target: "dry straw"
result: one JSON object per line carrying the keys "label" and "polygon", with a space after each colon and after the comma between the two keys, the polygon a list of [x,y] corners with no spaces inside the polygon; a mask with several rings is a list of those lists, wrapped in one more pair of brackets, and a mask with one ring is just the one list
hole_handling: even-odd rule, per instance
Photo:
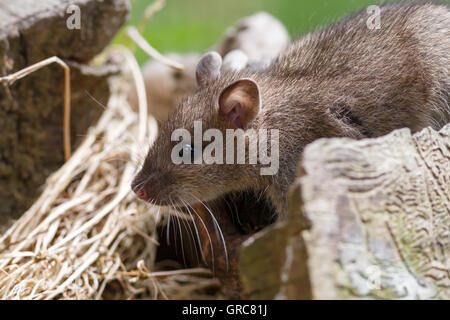
{"label": "dry straw", "polygon": [[125,49],[115,50],[110,54],[123,60],[134,80],[139,96],[139,113],[134,112],[127,102],[127,91],[130,86],[124,74],[111,81],[112,95],[98,123],[90,129],[82,143],[64,165],[48,179],[41,195],[31,208],[0,238],[0,299],[55,299],[146,298],[213,298],[202,294],[204,288],[217,287],[217,281],[212,279],[208,270],[200,269],[165,271],[157,271],[155,259],[158,242],[156,230],[158,226],[164,224],[167,213],[156,207],[136,200],[130,189],[130,184],[137,167],[136,157],[143,155],[157,133],[157,122],[147,115],[146,98],[142,75],[132,54]]}

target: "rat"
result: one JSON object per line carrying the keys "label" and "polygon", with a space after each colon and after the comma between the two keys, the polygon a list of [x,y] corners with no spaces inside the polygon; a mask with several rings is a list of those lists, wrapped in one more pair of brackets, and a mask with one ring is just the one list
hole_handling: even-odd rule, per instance
{"label": "rat", "polygon": [[[287,31],[283,24],[270,14],[264,12],[260,12],[239,20],[236,24],[227,29],[217,45],[212,46],[212,50],[217,51],[223,58],[222,69],[231,68],[239,68],[243,66],[262,66],[267,64],[288,46],[290,39]],[[193,52],[182,54],[168,53],[166,57],[183,65],[184,70],[174,70],[170,67],[155,60],[149,60],[142,67],[142,72],[144,79],[148,104],[148,111],[157,121],[161,123],[167,120],[173,112],[179,102],[183,97],[194,93],[197,89],[196,76],[196,67],[201,57],[200,53]],[[138,110],[138,102],[137,93],[134,87],[129,94],[128,101],[134,110]]]}
{"label": "rat", "polygon": [[[195,203],[212,201],[230,193],[251,191],[264,196],[270,201],[278,218],[286,217],[288,188],[295,179],[297,166],[305,146],[317,139],[329,137],[371,138],[384,135],[398,128],[409,128],[414,132],[429,126],[437,130],[450,121],[450,13],[448,5],[429,2],[408,2],[380,5],[380,28],[370,28],[367,22],[371,15],[366,10],[349,16],[331,25],[300,37],[268,65],[262,68],[222,69],[222,58],[217,52],[209,52],[200,59],[196,71],[198,90],[182,100],[170,118],[162,126],[158,137],[149,151],[131,186],[139,198],[157,205],[168,206],[189,206]],[[227,129],[240,130],[245,133],[250,130],[278,130],[279,168],[274,175],[262,175],[260,170],[263,166],[259,159],[256,164],[204,164],[175,164],[172,160],[173,148],[179,143],[172,140],[172,133],[179,127],[194,133],[195,120],[201,122],[203,131],[212,128],[220,130],[224,136]],[[180,154],[195,157],[196,152],[203,145],[184,144]],[[249,147],[252,138],[246,138],[244,146]],[[266,141],[272,141],[273,135],[269,134]]]}

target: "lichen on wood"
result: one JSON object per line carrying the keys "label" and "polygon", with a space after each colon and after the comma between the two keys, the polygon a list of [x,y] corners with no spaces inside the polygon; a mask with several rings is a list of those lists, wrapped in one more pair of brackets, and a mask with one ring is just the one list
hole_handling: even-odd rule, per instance
{"label": "lichen on wood", "polygon": [[[288,219],[264,230],[244,242],[240,257],[240,269],[244,296],[259,299],[285,298],[290,299],[308,298],[317,299],[450,299],[450,123],[439,132],[427,128],[413,135],[409,129],[399,129],[384,137],[356,141],[346,138],[320,139],[306,147],[303,159],[299,166],[299,176],[290,195],[290,214]],[[292,250],[294,244],[298,250]]]}
{"label": "lichen on wood", "polygon": [[314,298],[363,298],[450,299],[450,124],[438,132],[427,128],[413,135],[406,129],[397,130],[385,137],[356,141],[348,139],[322,139],[310,145],[305,149],[303,164],[306,175],[300,179],[304,204],[304,212],[311,221],[311,229],[302,233],[308,250],[308,267],[310,272]]}

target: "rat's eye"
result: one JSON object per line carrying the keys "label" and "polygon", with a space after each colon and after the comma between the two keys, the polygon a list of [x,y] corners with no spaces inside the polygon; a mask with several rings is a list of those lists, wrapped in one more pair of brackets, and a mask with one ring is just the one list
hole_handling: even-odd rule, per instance
{"label": "rat's eye", "polygon": [[184,158],[185,155],[190,155],[192,162],[194,158],[194,148],[193,146],[189,144],[186,144],[182,147],[184,148],[180,150],[179,155],[182,158]]}

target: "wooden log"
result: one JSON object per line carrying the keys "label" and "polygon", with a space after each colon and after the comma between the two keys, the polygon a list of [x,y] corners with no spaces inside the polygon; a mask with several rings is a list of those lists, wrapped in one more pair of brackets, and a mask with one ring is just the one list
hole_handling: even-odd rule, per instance
{"label": "wooden log", "polygon": [[[72,100],[71,125],[72,149],[82,139],[88,127],[96,121],[102,112],[102,108],[94,99],[106,105],[109,94],[107,77],[118,70],[112,66],[93,68],[83,64],[101,52],[126,21],[129,5],[127,0],[107,0],[103,1],[87,0],[54,0],[42,1],[23,0],[0,2],[0,76],[5,76],[52,56],[57,56],[67,62],[71,68]],[[63,71],[57,66],[53,65],[44,68],[10,85],[4,84],[0,86],[0,232],[29,207],[39,192],[38,188],[42,185],[49,174],[63,164],[62,130],[64,87]],[[66,12],[70,4],[80,7],[81,21],[80,29],[69,29],[66,23],[71,14]]]}
{"label": "wooden log", "polygon": [[312,228],[303,234],[308,250],[308,262],[314,298],[373,298],[450,299],[450,124],[437,133],[429,127],[412,136],[408,129],[398,130],[382,138],[357,141],[346,139],[330,139],[320,140],[306,147],[303,164],[306,174],[300,181],[304,202],[304,212],[312,223]]}
{"label": "wooden log", "polygon": [[[427,128],[413,135],[406,129],[401,129],[383,137],[358,141],[345,138],[321,139],[306,147],[303,160],[299,169],[301,178],[296,181],[290,203],[290,214],[287,222],[281,222],[246,241],[243,246],[240,259],[243,290],[249,298],[268,299],[278,298],[351,299],[450,299],[450,124],[438,132]],[[294,231],[296,223],[300,223],[301,227]]]}
{"label": "wooden log", "polygon": [[[67,59],[82,62],[87,62],[104,49],[111,41],[126,21],[129,9],[128,0],[106,0],[102,1],[90,0],[48,0],[44,1],[26,0],[19,1],[1,1],[0,6],[0,55],[3,59],[1,73],[8,74],[49,57],[56,56],[62,59]],[[80,28],[69,29],[67,23],[74,11],[68,11],[69,6],[78,6],[81,20]]]}
{"label": "wooden log", "polygon": [[244,242],[240,254],[239,267],[242,284],[242,298],[251,299],[275,299],[279,300],[294,299],[311,299],[312,295],[308,269],[306,264],[307,256],[305,243],[300,232],[308,227],[309,223],[299,215],[301,204],[299,184],[297,184],[290,190],[288,219],[275,224],[254,235]]}

